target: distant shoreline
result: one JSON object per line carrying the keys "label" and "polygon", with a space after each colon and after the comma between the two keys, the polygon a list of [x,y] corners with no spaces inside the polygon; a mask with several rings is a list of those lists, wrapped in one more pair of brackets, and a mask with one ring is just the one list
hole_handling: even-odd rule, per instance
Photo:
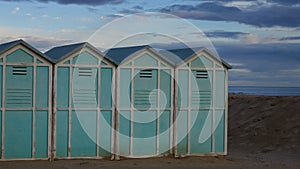
{"label": "distant shoreline", "polygon": [[229,86],[228,89],[228,93],[231,94],[235,94],[252,95],[271,96],[300,96],[300,87],[271,87],[253,86]]}
{"label": "distant shoreline", "polygon": [[239,93],[228,93],[229,97],[234,96],[239,96],[248,97],[246,96],[251,97],[266,97],[270,98],[272,97],[276,98],[283,97],[300,97],[300,95],[277,95],[279,96],[275,95],[263,95],[255,94]]}

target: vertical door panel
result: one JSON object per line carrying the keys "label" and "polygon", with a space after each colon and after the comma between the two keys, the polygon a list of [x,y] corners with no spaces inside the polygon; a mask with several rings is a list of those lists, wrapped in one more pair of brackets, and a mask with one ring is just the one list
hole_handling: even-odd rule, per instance
{"label": "vertical door panel", "polygon": [[68,155],[68,123],[69,117],[68,119],[69,114],[68,111],[57,111],[56,116],[56,135],[55,133],[56,141],[56,157],[67,157]]}
{"label": "vertical door panel", "polygon": [[178,107],[188,107],[188,102],[189,98],[188,92],[189,94],[189,79],[188,81],[189,74],[188,70],[179,70],[178,73],[178,80],[176,82],[178,86]]}
{"label": "vertical door panel", "polygon": [[56,107],[59,108],[68,108],[69,106],[69,88],[70,90],[69,82],[70,72],[68,67],[58,67],[57,70],[57,88],[56,90],[58,91],[55,91],[57,95],[56,102],[57,103]]}
{"label": "vertical door panel", "polygon": [[191,111],[191,119],[192,125],[191,123],[190,140],[190,148],[191,154],[207,153],[212,152],[212,141],[211,137],[212,133],[212,111],[208,110],[200,110],[198,111]]}
{"label": "vertical door panel", "polygon": [[164,69],[166,70],[160,70],[160,91],[161,89],[160,98],[160,103],[159,103],[161,108],[170,108],[172,103],[171,98],[171,92],[172,94],[171,87],[172,80],[171,77],[171,72],[172,71]]}
{"label": "vertical door panel", "polygon": [[[3,135],[2,130],[2,111],[0,111],[0,127],[1,125],[0,135],[2,138],[2,133]],[[2,147],[0,150],[0,158],[2,158]],[[2,146],[2,139],[1,137],[0,142],[1,148]]]}
{"label": "vertical door panel", "polygon": [[71,140],[71,153],[72,157],[95,157],[96,155],[96,136],[97,128],[96,130],[97,115],[96,111],[73,111],[72,114],[72,119]]}
{"label": "vertical door panel", "polygon": [[48,111],[36,111],[36,134],[35,139],[36,137],[35,144],[35,152],[36,150],[35,158],[47,158],[48,156]]}
{"label": "vertical door panel", "polygon": [[3,77],[2,78],[3,74],[3,67],[4,66],[0,65],[0,82],[1,80],[0,85],[0,106],[2,109],[2,98],[3,100],[2,95],[2,91]]}
{"label": "vertical door panel", "polygon": [[177,136],[176,140],[177,146],[177,154],[186,154],[187,152],[187,147],[188,141],[187,137],[188,129],[188,111],[185,111],[183,110],[178,112],[176,120],[177,126]]}
{"label": "vertical door panel", "polygon": [[130,111],[120,111],[119,114],[120,121],[119,122],[119,138],[118,142],[119,148],[119,154],[125,156],[129,156],[130,154],[130,142],[131,130],[130,120],[131,116],[130,115]]}
{"label": "vertical door panel", "polygon": [[224,152],[225,138],[225,110],[216,110],[215,113],[215,122],[214,126],[215,130],[214,134],[215,146],[215,152],[219,152],[220,153]]}
{"label": "vertical door panel", "polygon": [[101,81],[100,88],[100,95],[101,93],[100,100],[100,107],[103,108],[111,108],[112,106],[112,72],[112,68],[101,68],[101,78],[100,83]]}
{"label": "vertical door panel", "polygon": [[49,67],[45,67],[39,66],[37,67],[36,68],[36,107],[39,108],[48,108],[49,106],[49,90],[48,92],[49,88]]}
{"label": "vertical door panel", "polygon": [[100,139],[98,145],[99,147],[100,145],[100,156],[109,156],[111,153],[111,146],[112,142],[111,138],[113,125],[112,127],[112,111],[101,111],[100,120],[100,127],[99,131]]}
{"label": "vertical door panel", "polygon": [[25,158],[31,158],[32,156],[32,111],[6,111],[5,114],[5,129],[4,138],[5,136],[4,145],[4,158],[8,159]]}
{"label": "vertical door panel", "polygon": [[119,99],[119,108],[130,108],[131,104],[131,84],[131,69],[126,69],[122,68],[118,71],[120,71],[120,78],[119,83],[120,81],[119,88],[119,95],[118,93],[119,98],[116,99]]}
{"label": "vertical door panel", "polygon": [[134,114],[133,125],[133,155],[136,156],[155,155],[156,153],[156,132],[157,120],[156,122],[157,112],[155,111],[136,111],[132,114]]}
{"label": "vertical door panel", "polygon": [[171,131],[170,124],[170,117],[171,112],[169,111],[162,111],[159,118],[160,127],[159,125],[159,134],[160,132],[159,141],[159,153],[162,154],[169,154],[170,150],[170,129]]}
{"label": "vertical door panel", "polygon": [[225,106],[225,71],[216,71],[216,90],[215,88],[216,94],[215,98],[216,104],[214,105],[218,108],[224,108]]}

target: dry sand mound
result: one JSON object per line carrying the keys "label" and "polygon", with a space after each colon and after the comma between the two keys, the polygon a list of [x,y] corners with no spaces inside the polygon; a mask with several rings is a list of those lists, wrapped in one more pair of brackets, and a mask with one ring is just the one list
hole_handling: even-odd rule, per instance
{"label": "dry sand mound", "polygon": [[297,154],[300,152],[300,97],[264,96],[236,95],[229,95],[229,148],[235,150],[235,149],[253,153],[281,152]]}

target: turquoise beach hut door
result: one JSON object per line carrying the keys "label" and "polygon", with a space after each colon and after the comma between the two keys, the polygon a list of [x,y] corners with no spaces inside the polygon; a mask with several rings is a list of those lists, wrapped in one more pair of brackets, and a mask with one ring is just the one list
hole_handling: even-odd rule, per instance
{"label": "turquoise beach hut door", "polygon": [[[55,66],[55,89],[56,93],[55,97],[54,108],[55,130],[53,130],[55,151],[53,153],[54,158],[62,159],[69,158],[97,158],[112,157],[113,136],[114,114],[113,102],[112,98],[114,94],[113,90],[114,80],[113,81],[114,66],[110,61],[104,58],[102,53],[88,43],[81,43],[55,47],[45,53],[50,57],[57,58]],[[62,56],[60,51],[64,51]]]}
{"label": "turquoise beach hut door", "polygon": [[[204,155],[226,155],[227,151],[227,94],[228,81],[227,76],[228,71],[226,70],[232,68],[228,64],[217,58],[206,50],[199,50],[195,55],[192,51],[193,55],[186,56],[186,61],[176,68],[178,85],[176,93],[178,97],[177,104],[175,138],[175,156]],[[188,51],[191,49],[180,49],[181,51]],[[175,50],[174,53],[181,53]]]}
{"label": "turquoise beach hut door", "polygon": [[51,85],[52,65],[44,55],[22,40],[17,40],[3,45],[5,46],[9,46],[0,57],[1,97],[1,102],[0,104],[2,108],[1,115],[1,119],[0,123],[2,128],[1,133],[2,138],[1,141],[2,148],[1,149],[1,160],[38,159],[48,159],[50,154],[50,131],[51,125],[50,121],[51,117]]}
{"label": "turquoise beach hut door", "polygon": [[[32,113],[31,109],[33,105],[32,100],[33,102],[33,67],[29,66],[6,66],[6,100],[5,104],[6,108],[15,108],[15,110],[10,110],[6,110],[5,115],[5,139],[4,144],[5,154],[5,158],[31,158],[32,152]],[[30,110],[21,110],[28,108]],[[16,109],[21,109],[17,111]]]}
{"label": "turquoise beach hut door", "polygon": [[[212,90],[213,82],[212,83],[213,77],[213,70],[208,70],[202,69],[204,70],[192,70],[191,83],[191,102],[190,104],[192,109],[190,112],[191,125],[190,132],[190,154],[208,153],[212,152],[212,137],[211,139],[212,131],[212,112],[213,94]],[[203,137],[203,140],[199,140],[199,137]]]}
{"label": "turquoise beach hut door", "polygon": [[[116,127],[117,131],[116,138],[116,158],[122,157],[139,158],[151,157],[168,155],[171,153],[172,139],[172,117],[173,119],[172,95],[173,83],[172,85],[173,68],[169,63],[165,61],[156,53],[147,47],[146,47],[131,55],[118,67],[117,74],[118,78],[117,87],[117,106]],[[137,47],[113,48],[111,53],[118,53],[118,51],[131,50]]]}
{"label": "turquoise beach hut door", "polygon": [[158,103],[157,102],[157,86],[158,84],[157,69],[136,69],[136,74],[134,78],[134,106],[135,110],[133,113],[133,155],[135,156],[152,155],[156,154],[156,131],[157,121],[156,123],[157,110],[151,110],[151,108],[156,108]]}

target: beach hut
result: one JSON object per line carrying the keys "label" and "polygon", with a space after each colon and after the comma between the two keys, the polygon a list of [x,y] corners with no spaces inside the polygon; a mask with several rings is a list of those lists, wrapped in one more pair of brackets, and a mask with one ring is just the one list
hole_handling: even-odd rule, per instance
{"label": "beach hut", "polygon": [[149,46],[134,46],[128,47],[113,48],[106,51],[104,54],[116,63],[114,64],[118,65],[116,75],[116,107],[117,111],[116,116],[116,128],[115,145],[116,160],[119,156],[133,158],[137,158],[159,156],[167,155],[171,153],[172,143],[172,134],[173,102],[173,94],[172,96],[173,86],[172,80],[173,72],[173,67],[168,61],[163,58],[153,49]]}
{"label": "beach hut", "polygon": [[227,97],[228,79],[228,71],[231,67],[229,64],[222,60],[221,60],[208,50],[204,48],[192,49],[187,48],[183,49],[177,49],[161,52],[161,54],[173,61],[176,66],[175,73],[175,97],[174,101],[175,105],[174,122],[174,152],[176,157],[194,155],[226,155],[227,151],[227,129],[228,107]]}
{"label": "beach hut", "polygon": [[114,90],[114,84],[113,75],[116,67],[108,60],[104,58],[102,53],[94,47],[88,43],[80,43],[55,47],[44,53],[55,61],[54,72],[54,91],[53,114],[53,155],[55,159],[72,158],[97,158],[112,157],[113,142],[114,110],[113,102]]}
{"label": "beach hut", "polygon": [[18,40],[16,41],[0,44],[0,119],[0,124],[1,128],[0,133],[1,137],[0,141],[1,149],[1,159],[6,160],[19,159],[23,160],[28,159],[48,159],[50,156],[51,107],[52,99],[51,95],[52,77],[52,65],[46,56],[22,40]]}

